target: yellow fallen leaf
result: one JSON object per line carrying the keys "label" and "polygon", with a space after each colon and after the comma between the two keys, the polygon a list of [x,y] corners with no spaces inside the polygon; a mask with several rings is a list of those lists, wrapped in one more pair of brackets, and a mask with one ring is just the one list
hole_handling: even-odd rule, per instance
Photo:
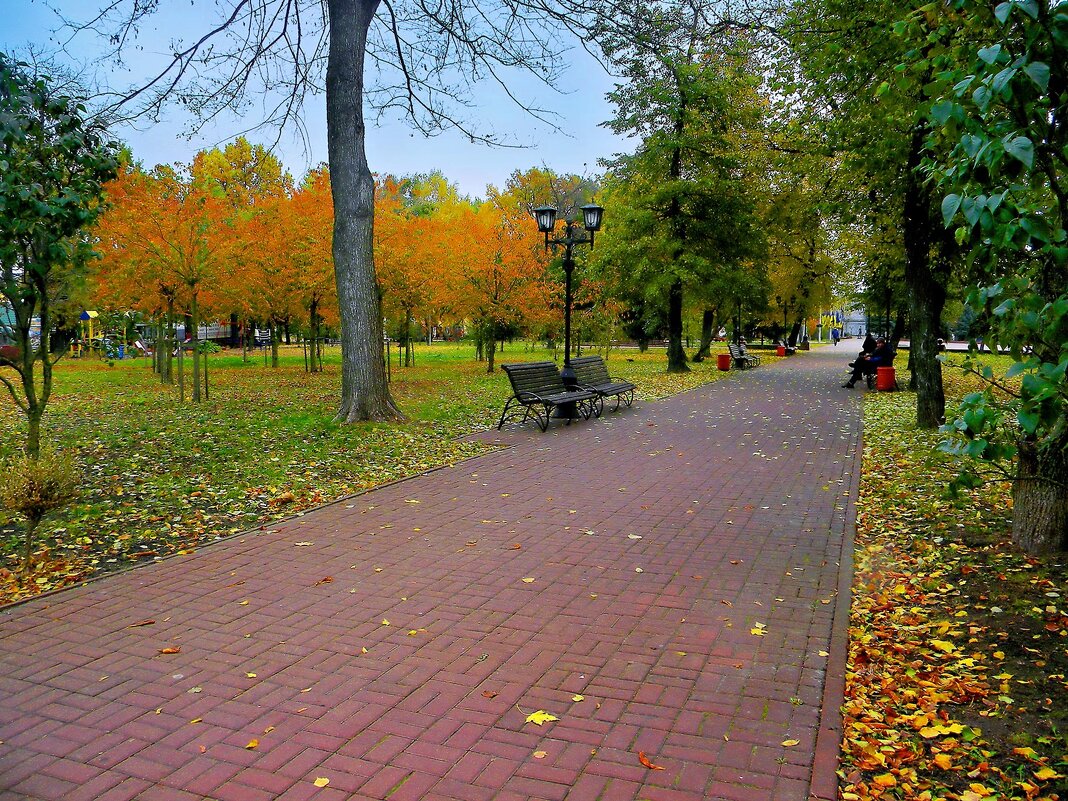
{"label": "yellow fallen leaf", "polygon": [[391,624],[389,620],[385,618],[383,618],[381,622],[381,625],[386,626],[390,626]]}
{"label": "yellow fallen leaf", "polygon": [[276,729],[275,728],[274,726],[267,726],[264,731],[264,734],[268,734]]}
{"label": "yellow fallen leaf", "polygon": [[407,635],[410,636],[415,636],[419,633],[417,629],[407,630]]}
{"label": "yellow fallen leaf", "polygon": [[818,655],[822,657],[829,657],[830,653],[824,650],[818,651]]}
{"label": "yellow fallen leaf", "polygon": [[998,660],[1005,660],[1005,654],[1002,650],[993,652],[993,657]]}
{"label": "yellow fallen leaf", "polygon": [[307,547],[312,546],[315,544],[309,541],[301,541],[293,543],[297,547]]}
{"label": "yellow fallen leaf", "polygon": [[323,777],[318,777],[313,782],[314,786],[321,788],[327,786],[330,782],[329,778]]}
{"label": "yellow fallen leaf", "polygon": [[534,751],[533,755],[535,759],[543,759],[547,756],[547,752],[543,750]]}
{"label": "yellow fallen leaf", "polygon": [[196,724],[202,722],[202,718],[197,717],[199,718],[195,718],[190,721],[191,724]]}
{"label": "yellow fallen leaf", "polygon": [[252,750],[257,748],[259,744],[259,740],[254,738],[247,743],[245,749]]}
{"label": "yellow fallen leaf", "polygon": [[1062,778],[1062,775],[1055,770],[1049,767],[1044,767],[1034,773],[1034,776],[1041,781],[1046,781],[1057,778]]}
{"label": "yellow fallen leaf", "polygon": [[533,583],[536,579],[532,577],[525,577],[521,579],[523,583]]}
{"label": "yellow fallen leaf", "polygon": [[243,605],[249,605],[249,600],[243,600],[239,602],[239,605],[245,606]]}
{"label": "yellow fallen leaf", "polygon": [[944,770],[948,770],[952,768],[952,759],[949,754],[939,753],[934,756],[933,761],[937,766]]}
{"label": "yellow fallen leaf", "polygon": [[754,627],[751,630],[751,634],[762,637],[766,635],[766,630],[762,628]]}
{"label": "yellow fallen leaf", "polygon": [[642,573],[644,572],[643,568],[639,567],[636,567],[635,570],[636,573]]}
{"label": "yellow fallen leaf", "polygon": [[897,779],[891,773],[883,773],[885,774],[878,775],[873,778],[874,783],[882,787],[891,787],[897,785]]}
{"label": "yellow fallen leaf", "polygon": [[954,644],[950,642],[942,640],[932,640],[931,645],[936,649],[945,653],[949,653],[955,650]]}
{"label": "yellow fallen leaf", "polygon": [[246,672],[246,677],[249,678],[256,678],[257,674],[253,672]]}
{"label": "yellow fallen leaf", "polygon": [[574,694],[576,695],[573,695],[571,700],[575,702],[579,702],[584,700],[584,695],[578,694]]}
{"label": "yellow fallen leaf", "polygon": [[525,721],[540,726],[547,722],[558,721],[558,718],[543,710],[539,710],[526,717]]}
{"label": "yellow fallen leaf", "polygon": [[782,741],[781,745],[787,747],[792,747],[797,745],[801,742],[797,739],[789,739]]}

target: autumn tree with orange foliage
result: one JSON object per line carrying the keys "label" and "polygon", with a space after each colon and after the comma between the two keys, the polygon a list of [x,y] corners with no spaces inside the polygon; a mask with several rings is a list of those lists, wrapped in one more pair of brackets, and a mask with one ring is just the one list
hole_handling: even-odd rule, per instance
{"label": "autumn tree with orange foliage", "polygon": [[283,226],[288,233],[287,268],[293,272],[294,291],[295,299],[307,316],[310,343],[309,368],[312,373],[322,371],[323,325],[338,325],[336,286],[334,281],[332,257],[333,211],[329,170],[323,166],[310,172],[286,205]]}
{"label": "autumn tree with orange foliage", "polygon": [[[385,312],[396,316],[405,366],[413,364],[412,331],[417,315],[429,326],[434,315],[431,310],[441,307],[447,283],[446,258],[450,249],[458,245],[453,228],[449,223],[450,209],[463,201],[453,192],[425,191],[421,188],[429,179],[406,179],[402,181],[388,177],[379,181],[376,190],[375,256]],[[451,188],[439,173],[429,177],[441,179],[430,186]]]}
{"label": "autumn tree with orange foliage", "polygon": [[[182,169],[161,166],[149,173],[131,167],[106,186],[106,195],[109,207],[99,220],[96,231],[103,257],[96,272],[97,284],[114,298],[120,287],[127,291],[127,303],[151,314],[165,308],[171,332],[177,303],[189,310],[192,350],[198,353],[198,330],[202,311],[215,300],[221,252],[229,240],[227,208],[219,197],[196,186]],[[193,402],[201,400],[199,359],[194,359]],[[162,373],[164,381],[170,378],[169,363]]]}
{"label": "autumn tree with orange foliage", "polygon": [[487,361],[487,372],[493,372],[496,347],[507,332],[537,319],[551,306],[553,287],[547,273],[547,262],[542,239],[526,212],[487,201],[477,209],[465,204],[456,208],[454,217],[449,220],[455,243],[441,259],[441,266],[456,278],[451,283],[455,308],[471,319],[477,336],[483,343]]}

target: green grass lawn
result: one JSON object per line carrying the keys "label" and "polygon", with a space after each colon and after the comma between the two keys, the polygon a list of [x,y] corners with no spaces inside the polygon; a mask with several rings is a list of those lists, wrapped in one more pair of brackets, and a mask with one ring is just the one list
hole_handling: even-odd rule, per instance
{"label": "green grass lawn", "polygon": [[[332,419],[339,395],[341,353],[335,348],[326,353],[324,374],[307,374],[300,347],[283,348],[280,368],[266,367],[261,353],[244,362],[239,352],[223,352],[209,357],[210,399],[195,406],[189,399],[190,369],[186,363],[186,404],[179,403],[178,387],[160,384],[145,358],[106,363],[93,359],[60,361],[45,426],[47,441],[73,456],[82,480],[79,501],[45,520],[38,534],[42,547],[29,586],[19,587],[14,574],[19,537],[11,522],[0,522],[0,602],[75,582],[97,573],[156,558],[378,485],[481,453],[489,446],[464,440],[463,435],[494,426],[510,390],[501,370],[488,374],[469,345],[436,344],[416,348],[414,367],[392,366],[392,392],[410,421],[399,425],[338,425]],[[694,365],[691,374],[667,375],[663,349],[645,354],[623,349],[609,354],[610,371],[639,385],[638,397],[652,400],[722,377],[713,359]],[[24,424],[9,402],[0,408],[0,452],[6,456],[19,448]],[[498,362],[552,359],[551,352],[516,342],[497,355]]]}

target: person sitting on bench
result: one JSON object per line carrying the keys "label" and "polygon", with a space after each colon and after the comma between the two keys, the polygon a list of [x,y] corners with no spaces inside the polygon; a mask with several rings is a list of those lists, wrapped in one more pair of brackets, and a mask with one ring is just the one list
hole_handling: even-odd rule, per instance
{"label": "person sitting on bench", "polygon": [[857,380],[869,374],[874,374],[879,366],[885,366],[892,365],[895,353],[883,337],[876,341],[875,351],[869,354],[862,354],[853,364],[853,371],[849,381],[842,386],[846,388],[853,388]]}

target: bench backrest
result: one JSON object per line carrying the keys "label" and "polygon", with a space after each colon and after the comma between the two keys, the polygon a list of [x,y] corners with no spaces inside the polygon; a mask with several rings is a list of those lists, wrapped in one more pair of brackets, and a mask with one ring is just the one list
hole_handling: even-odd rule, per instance
{"label": "bench backrest", "polygon": [[571,359],[571,365],[575,372],[577,383],[584,385],[598,385],[612,383],[603,359],[597,355],[593,355]]}
{"label": "bench backrest", "polygon": [[522,393],[533,393],[539,395],[547,395],[567,391],[554,361],[540,362],[513,364],[503,364],[502,368],[508,376],[514,392],[518,397]]}
{"label": "bench backrest", "polygon": [[743,353],[741,348],[738,344],[732,343],[728,343],[728,349],[730,354],[733,359],[738,359],[743,357]]}

